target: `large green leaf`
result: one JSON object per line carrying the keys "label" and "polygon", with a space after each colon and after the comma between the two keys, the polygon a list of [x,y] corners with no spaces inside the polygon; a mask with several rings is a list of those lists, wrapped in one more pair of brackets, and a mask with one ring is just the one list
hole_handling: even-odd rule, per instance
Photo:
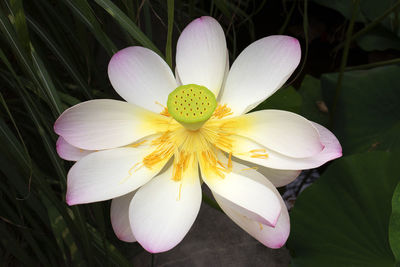
{"label": "large green leaf", "polygon": [[317,79],[310,75],[306,75],[304,78],[298,91],[302,98],[301,115],[310,120],[318,123],[323,125],[327,125],[329,117],[328,114],[328,110],[322,96],[321,87],[321,83],[319,79]]}
{"label": "large green leaf", "polygon": [[[367,70],[347,72],[343,75],[341,92],[334,115],[333,126],[334,131],[341,143],[345,154],[369,151],[374,150],[394,150],[400,148],[400,79],[400,66],[388,66]],[[337,73],[323,75],[321,80],[324,96],[327,102],[334,99],[337,80]]]}
{"label": "large green leaf", "polygon": [[390,219],[389,230],[389,241],[397,262],[400,263],[400,183],[398,183],[392,198],[392,214]]}
{"label": "large green leaf", "polygon": [[382,27],[378,27],[372,30],[366,34],[357,39],[357,43],[363,50],[368,51],[380,50],[381,51],[389,49],[395,49],[400,50],[400,38],[394,33]]}
{"label": "large green leaf", "polygon": [[299,112],[302,104],[302,99],[298,92],[292,87],[286,87],[279,90],[256,107],[253,111],[257,110],[270,109],[276,109],[289,111],[297,113]]}
{"label": "large green leaf", "polygon": [[288,244],[293,253],[293,260],[294,266],[360,266],[365,267],[372,266],[376,267],[395,266],[395,260],[389,244],[389,220],[391,213],[391,200],[396,185],[400,180],[400,166],[398,162],[400,153],[380,152],[371,152],[345,157],[334,162],[316,182],[302,193],[296,202],[291,214],[292,231]]}

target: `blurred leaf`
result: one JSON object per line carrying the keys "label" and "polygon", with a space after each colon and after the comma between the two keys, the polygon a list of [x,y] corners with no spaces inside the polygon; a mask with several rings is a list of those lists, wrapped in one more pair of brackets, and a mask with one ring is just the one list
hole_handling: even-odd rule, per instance
{"label": "blurred leaf", "polygon": [[252,111],[268,109],[276,109],[289,111],[299,113],[302,104],[302,100],[300,94],[292,87],[288,87],[280,89],[275,93],[260,104],[254,109]]}
{"label": "blurred leaf", "polygon": [[317,79],[310,75],[306,75],[303,80],[298,92],[302,97],[302,103],[301,110],[300,114],[309,120],[313,121],[326,126],[328,123],[329,117],[328,110],[322,96],[321,87],[321,80]]}
{"label": "blurred leaf", "polygon": [[389,240],[393,253],[395,256],[397,262],[400,263],[400,183],[398,183],[392,198],[392,213],[390,218],[389,231]]}
{"label": "blurred leaf", "polygon": [[[321,5],[335,10],[342,14],[346,19],[350,19],[352,15],[352,5],[353,5],[352,1],[346,0],[337,0],[333,1],[329,0],[312,0],[315,2]],[[365,22],[365,17],[360,12],[356,18],[357,23],[358,22]]]}
{"label": "blurred leaf", "polygon": [[292,229],[288,244],[289,248],[293,250],[293,266],[345,266],[376,267],[395,266],[395,261],[389,243],[389,220],[391,212],[391,200],[396,185],[400,180],[400,166],[398,162],[400,153],[380,152],[372,152],[345,157],[335,161],[318,180],[301,194],[291,212],[291,221]]}
{"label": "blurred leaf", "polygon": [[[339,98],[336,111],[333,122],[333,129],[336,135],[341,142],[345,154],[369,151],[374,150],[394,150],[400,148],[400,81],[398,77],[400,76],[400,67],[395,65],[376,68],[368,70],[345,72],[343,77],[341,94]],[[331,74],[324,74],[321,79],[324,98],[330,107],[335,92],[335,88],[338,75],[336,72]]]}
{"label": "blurred leaf", "polygon": [[148,48],[152,50],[161,56],[163,56],[161,52],[158,49],[151,41],[137,26],[137,25],[110,0],[95,0],[95,2],[107,11],[120,25],[124,29],[141,45]]}
{"label": "blurred leaf", "polygon": [[382,27],[377,27],[366,34],[357,39],[358,44],[363,50],[368,51],[372,51],[377,50],[381,51],[389,49],[395,49],[400,50],[400,39],[398,36]]}
{"label": "blurred leaf", "polygon": [[94,35],[95,37],[107,52],[110,56],[118,51],[113,43],[105,33],[102,29],[92,9],[86,0],[63,0],[71,10],[84,24],[86,24],[89,29]]}
{"label": "blurred leaf", "polygon": [[[363,0],[361,4],[361,11],[365,16],[367,18],[372,21],[373,20],[381,15],[388,9],[398,3],[398,0],[378,0],[380,1],[372,0]],[[381,23],[386,29],[393,32],[399,36],[400,36],[400,32],[398,28],[394,27],[394,25],[398,24],[398,15],[400,14],[400,10],[398,9],[390,15],[385,18]],[[397,12],[397,19],[396,17],[395,12]]]}

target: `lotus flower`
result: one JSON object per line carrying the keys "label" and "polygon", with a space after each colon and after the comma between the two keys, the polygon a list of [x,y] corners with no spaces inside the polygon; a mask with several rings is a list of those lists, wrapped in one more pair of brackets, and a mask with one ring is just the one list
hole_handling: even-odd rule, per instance
{"label": "lotus flower", "polygon": [[59,137],[56,148],[61,158],[76,162],[69,171],[66,200],[69,205],[88,203],[112,199],[111,210],[112,226],[119,239],[129,242],[137,241],[149,252],[163,252],[175,247],[186,235],[198,214],[202,198],[201,187],[202,181],[210,188],[214,197],[224,212],[243,229],[266,246],[276,248],[283,246],[289,235],[290,225],[288,212],[282,199],[275,187],[283,186],[294,180],[303,169],[315,168],[330,160],[341,156],[341,146],[333,134],[323,127],[291,112],[275,110],[265,110],[247,113],[280,88],[290,76],[298,65],[301,57],[299,42],[294,38],[287,36],[270,36],[252,43],[243,51],[229,69],[228,54],[224,33],[218,22],[210,17],[201,17],[190,23],[183,31],[177,43],[175,76],[162,58],[149,49],[137,46],[125,48],[113,56],[108,67],[108,73],[112,86],[126,102],[114,100],[93,100],[81,103],[66,110],[56,121],[54,128]]}

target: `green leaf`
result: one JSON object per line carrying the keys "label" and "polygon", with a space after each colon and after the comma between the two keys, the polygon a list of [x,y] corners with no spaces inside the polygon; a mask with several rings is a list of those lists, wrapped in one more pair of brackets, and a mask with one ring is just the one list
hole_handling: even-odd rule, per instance
{"label": "green leaf", "polygon": [[[343,77],[341,94],[338,101],[336,112],[333,117],[333,130],[341,143],[345,154],[377,150],[394,150],[400,148],[400,81],[398,78],[400,75],[400,66],[386,66],[368,70],[345,72]],[[331,106],[330,102],[334,97],[337,78],[337,73],[323,75],[321,79],[323,92],[325,101]]]}
{"label": "green leaf", "polygon": [[372,51],[376,50],[383,51],[389,49],[395,49],[400,50],[400,38],[392,32],[382,27],[378,27],[370,31],[366,34],[357,39],[358,44],[363,50],[368,51]]}
{"label": "green leaf", "polygon": [[120,25],[124,29],[139,43],[144,46],[152,50],[161,56],[162,56],[161,52],[158,49],[151,41],[137,26],[137,25],[110,0],[94,0],[99,5],[111,15]]}
{"label": "green leaf", "polygon": [[390,218],[389,231],[389,240],[393,253],[395,256],[397,263],[400,263],[400,183],[398,183],[392,198],[392,213]]}
{"label": "green leaf", "polygon": [[303,192],[297,200],[291,214],[291,233],[288,244],[289,248],[293,251],[293,265],[310,267],[317,266],[345,266],[376,267],[395,266],[395,261],[389,243],[389,220],[391,213],[391,202],[394,189],[400,178],[399,153],[381,152],[371,152],[345,157],[334,162],[318,180]]}
{"label": "green leaf", "polygon": [[321,88],[321,80],[317,79],[310,75],[306,75],[303,80],[299,89],[298,92],[302,97],[302,103],[301,110],[300,114],[309,120],[316,122],[322,125],[328,125],[329,115],[328,110],[325,103],[323,99]]}
{"label": "green leaf", "polygon": [[63,0],[71,10],[84,24],[86,24],[89,29],[94,35],[95,37],[107,52],[110,56],[118,51],[113,43],[105,33],[102,29],[92,9],[86,0]]}
{"label": "green leaf", "polygon": [[283,88],[279,90],[255,108],[253,111],[259,110],[270,109],[276,109],[289,111],[299,113],[302,103],[302,99],[299,93],[292,87],[286,87],[288,88]]}

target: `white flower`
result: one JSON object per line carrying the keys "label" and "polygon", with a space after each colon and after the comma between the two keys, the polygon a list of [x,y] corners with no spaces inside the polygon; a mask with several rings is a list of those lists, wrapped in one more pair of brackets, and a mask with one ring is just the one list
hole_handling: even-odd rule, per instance
{"label": "white flower", "polygon": [[[116,235],[122,240],[130,242],[137,240],[149,252],[161,252],[171,249],[182,240],[194,222],[201,204],[201,182],[205,182],[226,214],[246,231],[265,245],[272,248],[279,248],[286,242],[290,229],[290,223],[288,213],[283,201],[275,187],[283,186],[294,180],[302,169],[315,168],[330,160],[341,156],[341,146],[333,134],[323,127],[293,113],[275,110],[266,110],[245,114],[267,98],[282,86],[298,65],[301,52],[298,40],[287,36],[270,36],[254,42],[240,54],[229,71],[228,55],[224,33],[217,21],[210,17],[202,17],[195,20],[186,27],[179,38],[177,46],[175,78],[168,66],[157,54],[143,47],[128,47],[115,54],[109,63],[108,74],[113,87],[127,102],[112,100],[93,100],[76,105],[65,111],[55,123],[55,132],[60,135],[57,145],[57,150],[61,158],[77,161],[68,173],[67,203],[72,205],[113,199],[111,207],[111,220]],[[202,107],[208,115],[200,114]],[[168,111],[167,106],[175,109]]]}

